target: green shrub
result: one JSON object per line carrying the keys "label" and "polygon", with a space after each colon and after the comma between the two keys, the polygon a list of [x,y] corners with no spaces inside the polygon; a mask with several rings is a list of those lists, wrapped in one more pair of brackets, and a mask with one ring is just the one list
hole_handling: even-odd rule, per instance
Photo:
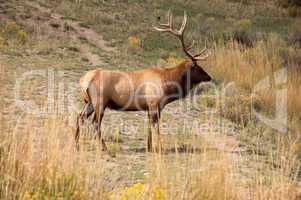
{"label": "green shrub", "polygon": [[111,16],[107,15],[102,15],[101,18],[101,22],[105,25],[110,25],[114,23],[114,21]]}
{"label": "green shrub", "polygon": [[3,31],[3,33],[5,37],[15,36],[18,32],[20,29],[19,25],[17,25],[17,23],[13,21],[11,22],[7,22]]}
{"label": "green shrub", "polygon": [[278,4],[283,7],[287,8],[291,6],[301,6],[301,1],[299,0],[278,0]]}
{"label": "green shrub", "polygon": [[300,48],[301,48],[301,23],[297,23],[295,27],[296,27],[292,32],[289,37],[289,41],[291,45],[294,45]]}
{"label": "green shrub", "polygon": [[234,25],[237,30],[245,30],[250,29],[252,23],[251,22],[249,19],[240,19],[242,20],[238,20]]}
{"label": "green shrub", "polygon": [[296,17],[301,16],[301,8],[297,6],[292,6],[288,7],[288,13],[290,17]]}
{"label": "green shrub", "polygon": [[174,40],[176,39],[170,39],[172,38],[168,35],[164,35],[156,32],[155,33],[151,33],[146,35],[142,42],[143,42],[142,46],[144,50],[148,51],[152,51],[156,49],[159,49],[172,50],[177,48],[178,41]]}
{"label": "green shrub", "polygon": [[28,34],[23,30],[21,28],[16,22],[12,21],[11,22],[7,22],[4,26],[2,31],[0,33],[0,47],[2,47],[5,45],[3,44],[7,44],[11,41],[18,41],[18,43],[25,44],[28,40]]}
{"label": "green shrub", "polygon": [[62,176],[54,181],[47,178],[42,179],[39,183],[37,183],[35,187],[30,189],[30,190],[21,195],[22,197],[21,199],[27,200],[32,199],[82,199],[84,195],[84,192],[82,188],[80,188],[74,176]]}

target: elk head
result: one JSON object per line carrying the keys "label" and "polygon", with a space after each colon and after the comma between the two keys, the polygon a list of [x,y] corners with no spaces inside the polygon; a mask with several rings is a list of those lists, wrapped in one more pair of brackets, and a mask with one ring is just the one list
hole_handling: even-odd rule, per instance
{"label": "elk head", "polygon": [[189,78],[191,85],[195,85],[201,82],[205,82],[210,81],[212,79],[208,73],[203,70],[201,66],[198,65],[197,61],[202,61],[206,60],[209,56],[209,55],[210,54],[206,53],[206,48],[203,49],[203,50],[196,54],[192,54],[190,51],[194,45],[194,41],[193,41],[188,45],[185,44],[184,37],[185,29],[186,31],[187,17],[186,12],[184,12],[184,18],[181,26],[179,30],[174,30],[172,21],[173,19],[172,13],[169,10],[168,15],[168,22],[164,24],[159,24],[159,27],[153,27],[156,31],[170,33],[175,36],[180,40],[182,47],[182,49],[186,55],[189,59],[190,60],[185,63],[189,65]]}

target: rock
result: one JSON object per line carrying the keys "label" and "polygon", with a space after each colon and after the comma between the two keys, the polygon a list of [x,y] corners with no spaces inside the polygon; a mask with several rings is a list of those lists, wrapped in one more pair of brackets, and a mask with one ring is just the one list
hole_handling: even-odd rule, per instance
{"label": "rock", "polygon": [[84,62],[89,62],[89,59],[85,57],[82,57],[81,61],[82,60]]}
{"label": "rock", "polygon": [[58,23],[54,22],[50,22],[49,25],[54,28],[59,28],[61,25]]}

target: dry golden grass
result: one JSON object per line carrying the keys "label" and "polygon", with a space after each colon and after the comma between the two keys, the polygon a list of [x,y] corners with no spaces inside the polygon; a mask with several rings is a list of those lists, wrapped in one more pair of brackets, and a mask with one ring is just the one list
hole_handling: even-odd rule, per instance
{"label": "dry golden grass", "polygon": [[75,199],[86,199],[89,197],[85,190],[93,185],[98,188],[93,195],[102,195],[101,188],[103,187],[98,187],[96,179],[101,176],[101,160],[97,159],[88,162],[88,152],[76,151],[70,136],[70,129],[65,127],[65,123],[63,119],[50,117],[40,123],[41,128],[37,128],[38,124],[36,120],[29,117],[21,121],[27,125],[20,127],[9,127],[6,132],[1,135],[1,150],[0,154],[1,170],[0,197],[3,199],[36,199],[59,198],[61,197]]}
{"label": "dry golden grass", "polygon": [[[285,46],[281,40],[277,37],[272,35],[267,42],[259,41],[254,48],[243,48],[238,45],[239,44],[233,43],[226,45],[216,45],[212,51],[212,59],[208,62],[209,64],[208,69],[218,82],[233,82],[234,89],[231,90],[229,95],[225,97],[225,105],[223,105],[223,115],[237,122],[246,121],[251,121],[251,111],[250,107],[252,103],[257,106],[260,110],[270,115],[274,113],[276,101],[275,100],[275,91],[284,87],[287,89],[287,99],[289,126],[294,130],[300,130],[300,123],[299,125],[292,123],[296,120],[300,120],[301,116],[301,103],[298,99],[298,96],[301,92],[300,84],[301,86],[300,68],[290,57],[285,61],[281,55],[281,52]],[[275,85],[275,74],[279,69],[283,69],[284,66],[287,70],[287,83],[283,86]],[[263,90],[252,97],[254,87],[262,80],[268,77],[270,78],[267,89]],[[295,51],[292,49],[288,49],[288,52]],[[240,119],[244,116],[248,119]]]}
{"label": "dry golden grass", "polygon": [[[0,157],[0,199],[56,199],[60,198],[67,199],[120,199],[125,200],[136,199],[204,199],[208,200],[231,199],[244,199],[248,198],[261,200],[266,199],[295,199],[300,192],[297,185],[298,163],[295,156],[297,142],[287,144],[279,137],[275,154],[271,151],[266,163],[262,157],[251,153],[246,161],[239,156],[231,157],[228,153],[218,150],[211,151],[205,140],[202,146],[196,147],[202,149],[202,153],[146,154],[146,176],[144,181],[123,189],[114,188],[111,193],[105,189],[107,182],[105,181],[111,173],[105,170],[106,164],[105,155],[97,147],[99,143],[91,141],[87,149],[84,144],[80,151],[76,151],[71,134],[73,130],[65,127],[65,119],[58,116],[50,116],[38,123],[36,118],[26,117],[22,120],[22,127],[17,128],[13,127],[8,128],[1,136]],[[247,175],[241,175],[240,170],[245,171]]]}

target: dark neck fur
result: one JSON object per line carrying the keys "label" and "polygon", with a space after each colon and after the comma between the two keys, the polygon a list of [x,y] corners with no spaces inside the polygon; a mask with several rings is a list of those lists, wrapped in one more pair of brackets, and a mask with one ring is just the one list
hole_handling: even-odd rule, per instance
{"label": "dark neck fur", "polygon": [[[192,62],[191,60],[186,60],[172,68],[166,69],[164,76],[166,85],[165,89],[165,93],[169,96],[168,100],[166,100],[165,104],[169,103],[170,102],[186,96],[191,88],[190,83],[187,79],[187,73],[189,69],[189,66],[191,66]],[[179,90],[179,85],[181,89],[181,91],[179,91]],[[178,87],[174,85],[177,83]]]}

